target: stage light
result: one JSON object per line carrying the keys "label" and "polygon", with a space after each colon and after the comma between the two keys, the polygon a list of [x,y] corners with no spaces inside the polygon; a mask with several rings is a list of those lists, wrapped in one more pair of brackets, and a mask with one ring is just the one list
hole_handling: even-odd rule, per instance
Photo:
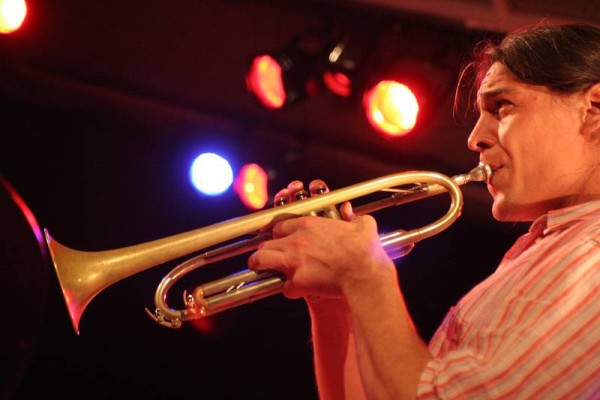
{"label": "stage light", "polygon": [[224,192],[231,186],[233,179],[233,174],[232,169],[228,161],[219,155],[212,153],[203,153],[194,160],[190,169],[190,178],[195,188],[202,193],[208,195],[218,195]]}
{"label": "stage light", "polygon": [[363,109],[367,119],[374,129],[389,138],[401,137],[415,131],[434,116],[434,112],[440,99],[444,98],[450,86],[451,81],[448,69],[440,67],[425,59],[407,57],[388,64],[383,64],[377,69],[373,70],[366,84],[363,96]]}
{"label": "stage light", "polygon": [[8,34],[13,32],[20,28],[25,18],[27,11],[27,7],[24,0],[0,0],[0,34]]}
{"label": "stage light", "polygon": [[419,111],[419,104],[415,95],[408,86],[396,81],[388,80],[384,80],[379,82],[364,94],[363,106],[368,120],[375,129],[380,132],[394,137],[404,135],[412,131],[416,124]]}
{"label": "stage light", "polygon": [[309,36],[293,40],[290,44],[279,50],[258,55],[253,58],[245,78],[247,88],[264,107],[271,109],[280,109],[313,94],[317,88],[313,74],[314,61],[318,55],[318,51],[312,43]]}
{"label": "stage light", "polygon": [[335,43],[328,52],[324,64],[324,70],[321,77],[325,87],[335,94],[342,97],[348,97],[361,90],[363,75],[367,71],[369,58],[372,54],[375,48],[375,40],[372,33],[362,31],[349,31],[344,33]]}
{"label": "stage light", "polygon": [[400,137],[412,132],[421,130],[429,119],[435,117],[434,111],[440,99],[445,99],[452,82],[452,59],[447,56],[445,50],[430,51],[430,47],[413,39],[414,33],[410,27],[373,21],[362,21],[360,15],[356,21],[352,16],[343,23],[327,30],[326,38],[313,41],[319,46],[313,46],[311,51],[306,51],[306,46],[298,46],[298,41],[280,51],[262,54],[254,58],[246,77],[247,87],[264,106],[271,109],[280,109],[311,93],[308,88],[325,89],[339,97],[356,111],[360,112],[360,105],[368,121],[376,131],[391,137]]}
{"label": "stage light", "polygon": [[262,55],[254,58],[246,78],[247,89],[254,94],[261,104],[270,109],[279,109],[286,103],[287,97],[283,82],[281,65],[272,57],[268,55]]}
{"label": "stage light", "polygon": [[255,210],[263,208],[267,203],[269,197],[267,187],[268,178],[267,174],[263,168],[257,164],[245,164],[234,181],[234,189],[237,194],[244,205],[249,208]]}
{"label": "stage light", "polygon": [[351,94],[351,81],[350,77],[346,74],[342,72],[327,71],[323,73],[322,79],[325,85],[331,92],[339,96],[345,97],[349,97]]}

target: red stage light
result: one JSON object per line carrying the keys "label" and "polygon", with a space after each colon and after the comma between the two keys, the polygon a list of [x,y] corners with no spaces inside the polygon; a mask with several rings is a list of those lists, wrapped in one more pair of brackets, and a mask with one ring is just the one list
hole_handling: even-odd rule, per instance
{"label": "red stage light", "polygon": [[387,80],[378,83],[366,92],[363,98],[363,104],[368,120],[375,129],[384,134],[395,137],[404,135],[408,133],[415,127],[419,111],[419,104],[415,95],[408,86],[395,81]]}
{"label": "red stage light", "polygon": [[344,97],[349,97],[351,94],[351,81],[349,77],[345,74],[341,72],[328,72],[323,73],[323,82],[328,89],[335,94]]}
{"label": "red stage light", "polygon": [[245,164],[242,168],[235,180],[234,185],[234,189],[245,206],[251,209],[255,210],[263,208],[268,203],[268,197],[267,184],[268,178],[267,174],[263,168],[256,164]]}
{"label": "red stage light", "polygon": [[11,33],[20,28],[25,18],[27,11],[27,7],[24,0],[0,0],[0,33],[5,34]]}
{"label": "red stage light", "polygon": [[262,55],[254,58],[250,68],[246,77],[246,83],[248,88],[265,107],[272,109],[280,109],[285,103],[286,99],[286,95],[282,77],[282,69],[278,62],[272,57],[268,55]]}

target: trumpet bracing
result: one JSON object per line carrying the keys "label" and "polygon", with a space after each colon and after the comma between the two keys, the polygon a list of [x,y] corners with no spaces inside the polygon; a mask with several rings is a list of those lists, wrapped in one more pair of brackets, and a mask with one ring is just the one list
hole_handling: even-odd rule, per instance
{"label": "trumpet bracing", "polygon": [[[186,274],[200,267],[255,250],[263,241],[271,239],[270,229],[277,221],[307,215],[317,215],[336,217],[337,205],[380,191],[393,192],[389,197],[353,208],[356,215],[367,214],[387,207],[404,204],[443,193],[449,193],[451,200],[447,213],[429,225],[409,231],[397,230],[380,236],[381,244],[391,258],[397,258],[409,252],[415,243],[438,233],[450,226],[460,215],[463,202],[459,186],[473,181],[488,182],[493,172],[487,164],[481,163],[468,173],[450,178],[442,174],[426,171],[415,171],[396,173],[356,184],[274,208],[149,242],[113,250],[90,252],[75,250],[60,244],[45,229],[45,236],[75,332],[79,333],[79,322],[85,308],[93,298],[105,288],[134,274],[179,258],[202,252],[177,266],[164,277],[158,286],[154,298],[156,311],[147,313],[159,324],[178,329],[183,322],[203,317],[281,292],[286,277],[274,272],[256,272],[248,269],[221,279],[198,286],[191,293],[183,292],[184,309],[179,310],[169,307],[166,300],[169,289]],[[222,245],[248,234],[250,238]],[[223,246],[215,249],[205,250],[217,245]]]}

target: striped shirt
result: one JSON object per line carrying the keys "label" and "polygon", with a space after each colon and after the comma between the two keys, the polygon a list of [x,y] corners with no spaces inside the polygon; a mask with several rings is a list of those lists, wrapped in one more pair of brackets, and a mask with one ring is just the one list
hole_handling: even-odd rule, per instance
{"label": "striped shirt", "polygon": [[428,345],[434,358],[423,371],[418,389],[418,399],[600,399],[600,201],[593,201],[549,213],[533,223],[528,233],[519,238],[506,254],[495,272],[472,290],[451,309]]}

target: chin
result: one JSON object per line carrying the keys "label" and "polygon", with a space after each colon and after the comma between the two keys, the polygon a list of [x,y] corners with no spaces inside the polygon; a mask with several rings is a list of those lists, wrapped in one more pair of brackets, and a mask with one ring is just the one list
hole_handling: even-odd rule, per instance
{"label": "chin", "polygon": [[510,221],[510,207],[507,207],[505,198],[500,194],[496,193],[492,193],[493,200],[492,209],[492,214],[495,219],[499,221]]}
{"label": "chin", "polygon": [[516,220],[512,213],[508,210],[502,207],[498,207],[494,204],[492,208],[492,213],[494,218],[499,221],[514,221]]}
{"label": "chin", "polygon": [[536,203],[531,204],[514,202],[502,197],[495,197],[492,209],[492,213],[495,219],[499,221],[514,222],[520,222],[533,221],[545,213],[540,206],[540,204]]}

